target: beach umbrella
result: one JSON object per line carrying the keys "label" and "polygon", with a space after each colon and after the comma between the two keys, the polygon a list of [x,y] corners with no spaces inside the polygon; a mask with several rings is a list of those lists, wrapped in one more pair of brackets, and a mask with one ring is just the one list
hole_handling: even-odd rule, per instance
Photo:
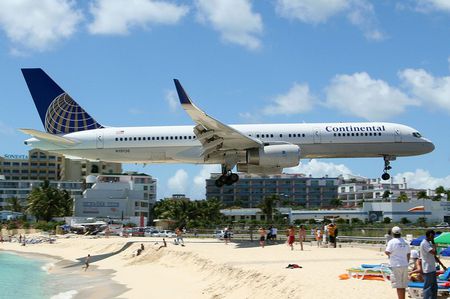
{"label": "beach umbrella", "polygon": [[410,245],[415,246],[420,246],[420,244],[422,241],[423,240],[424,240],[426,236],[424,235],[422,236],[420,236],[414,239],[410,242]]}
{"label": "beach umbrella", "polygon": [[440,253],[440,255],[445,256],[450,256],[450,247],[449,247],[445,249],[443,249]]}
{"label": "beach umbrella", "polygon": [[412,212],[425,211],[425,207],[423,205],[421,206],[417,206],[409,209],[408,212]]}
{"label": "beach umbrella", "polygon": [[446,233],[443,233],[434,239],[435,243],[438,244],[450,244],[450,233],[448,232],[444,232]]}

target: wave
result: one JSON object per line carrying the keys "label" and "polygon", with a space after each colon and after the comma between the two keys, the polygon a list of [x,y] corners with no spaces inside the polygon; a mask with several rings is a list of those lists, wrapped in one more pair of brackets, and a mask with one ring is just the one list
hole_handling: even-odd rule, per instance
{"label": "wave", "polygon": [[74,297],[74,296],[79,293],[75,290],[69,290],[71,291],[67,291],[59,293],[51,297],[51,299],[70,299]]}
{"label": "wave", "polygon": [[41,270],[45,271],[48,274],[54,267],[55,266],[54,263],[46,263],[45,265],[41,266]]}

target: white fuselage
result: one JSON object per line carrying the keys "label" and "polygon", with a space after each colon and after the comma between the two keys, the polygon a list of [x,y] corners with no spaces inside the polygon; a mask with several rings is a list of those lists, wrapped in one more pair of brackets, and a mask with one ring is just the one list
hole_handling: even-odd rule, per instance
{"label": "white fuselage", "polygon": [[[430,152],[434,149],[433,143],[420,135],[415,129],[401,124],[376,122],[365,123],[266,124],[236,125],[231,125],[231,127],[252,138],[260,140],[265,143],[278,143],[283,142],[299,145],[301,152],[301,158],[340,158],[363,157],[380,157],[387,156],[392,157],[420,155]],[[202,155],[202,146],[193,133],[193,126],[153,126],[149,127],[110,127],[72,133],[62,136],[75,140],[77,144],[69,146],[56,145],[36,138],[27,139],[26,143],[32,147],[87,159],[126,163],[188,163],[201,164],[206,163],[219,164],[224,162],[219,158],[210,159],[206,161]]]}

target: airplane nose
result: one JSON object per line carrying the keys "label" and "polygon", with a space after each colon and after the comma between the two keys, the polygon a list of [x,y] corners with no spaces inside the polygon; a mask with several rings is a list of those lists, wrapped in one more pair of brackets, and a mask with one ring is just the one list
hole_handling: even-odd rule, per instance
{"label": "airplane nose", "polygon": [[424,139],[424,148],[426,151],[426,153],[432,152],[435,148],[435,145],[429,140],[425,138]]}

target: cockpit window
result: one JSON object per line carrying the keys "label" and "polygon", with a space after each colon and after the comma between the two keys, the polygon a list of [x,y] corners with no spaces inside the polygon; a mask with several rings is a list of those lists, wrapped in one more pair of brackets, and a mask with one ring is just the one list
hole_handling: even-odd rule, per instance
{"label": "cockpit window", "polygon": [[415,137],[420,138],[423,136],[418,132],[413,132],[412,135]]}

